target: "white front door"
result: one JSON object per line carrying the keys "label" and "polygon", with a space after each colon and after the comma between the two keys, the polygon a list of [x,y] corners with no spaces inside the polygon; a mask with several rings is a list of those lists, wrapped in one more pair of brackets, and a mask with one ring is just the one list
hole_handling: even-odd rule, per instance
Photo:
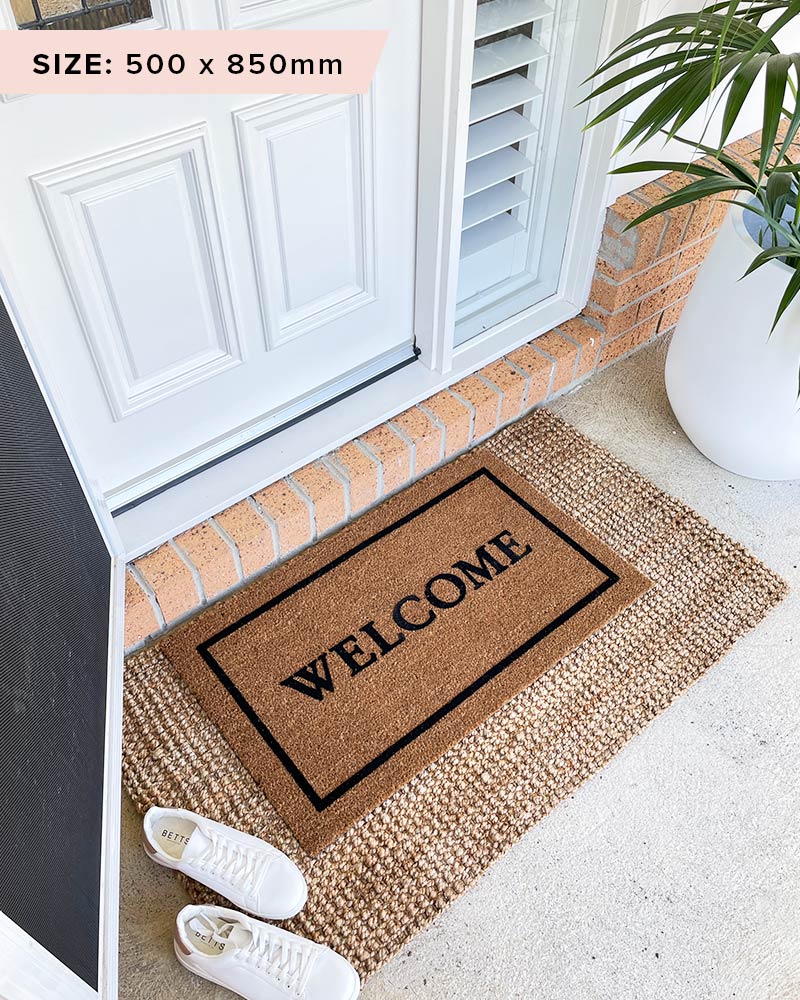
{"label": "white front door", "polygon": [[48,383],[57,395],[73,444],[114,508],[119,508],[414,356],[413,346],[421,0],[348,2],[323,0],[264,0],[250,3],[183,0],[186,27],[231,26],[273,27],[268,17],[280,15],[279,28],[387,28],[391,32],[370,93],[362,96],[147,97],[37,96],[0,103],[0,235],[13,271],[5,278]]}

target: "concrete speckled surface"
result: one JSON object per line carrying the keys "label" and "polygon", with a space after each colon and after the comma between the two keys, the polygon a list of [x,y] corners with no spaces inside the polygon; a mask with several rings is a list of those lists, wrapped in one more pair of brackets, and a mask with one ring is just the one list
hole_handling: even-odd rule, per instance
{"label": "concrete speckled surface", "polygon": [[[782,606],[598,774],[531,831],[492,870],[365,986],[363,1000],[474,1000],[480,998],[556,1000],[799,1000],[800,988],[800,483],[770,484],[741,479],[712,465],[691,446],[672,417],[663,388],[663,342],[614,365],[551,406],[556,412],[672,494],[677,495],[783,575],[794,590]],[[170,874],[147,861],[139,845],[139,818],[126,798],[123,814],[120,1000],[215,1000],[232,995],[185,973],[173,959],[171,923],[187,897]]]}

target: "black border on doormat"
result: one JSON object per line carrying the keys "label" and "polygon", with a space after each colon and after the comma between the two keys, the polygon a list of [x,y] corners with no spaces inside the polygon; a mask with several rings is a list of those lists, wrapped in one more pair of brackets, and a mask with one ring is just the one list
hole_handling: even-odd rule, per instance
{"label": "black border on doormat", "polygon": [[[620,577],[596,557],[499,479],[484,466],[470,474],[421,506],[356,545],[330,562],[198,645],[197,650],[219,681],[225,688],[316,810],[322,812],[483,687],[517,660],[619,582]],[[603,582],[510,653],[419,724],[330,792],[321,796],[315,789],[212,654],[211,647],[306,587],[353,556],[421,515],[481,477],[487,478],[560,539],[607,577]]]}

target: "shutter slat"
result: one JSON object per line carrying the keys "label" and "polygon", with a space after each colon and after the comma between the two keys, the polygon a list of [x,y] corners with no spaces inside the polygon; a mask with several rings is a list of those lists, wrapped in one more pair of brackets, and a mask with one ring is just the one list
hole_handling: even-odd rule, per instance
{"label": "shutter slat", "polygon": [[480,39],[539,20],[553,13],[552,8],[542,0],[490,0],[490,2],[479,4],[477,8],[475,38]]}
{"label": "shutter slat", "polygon": [[523,190],[511,181],[504,181],[465,199],[462,223],[462,229],[466,230],[493,217],[501,214],[522,204],[528,200],[527,196]]}
{"label": "shutter slat", "polygon": [[516,34],[511,36],[475,49],[473,65],[472,82],[476,84],[491,78],[531,64],[545,58],[548,53],[537,41],[522,34]]}
{"label": "shutter slat", "polygon": [[543,94],[534,82],[518,73],[473,88],[470,109],[470,125],[505,111],[527,104]]}
{"label": "shutter slat", "polygon": [[472,125],[469,129],[467,156],[468,162],[493,152],[501,148],[520,142],[536,133],[536,129],[530,121],[516,111],[508,111]]}
{"label": "shutter slat", "polygon": [[505,147],[478,159],[468,164],[466,174],[465,197],[471,196],[502,181],[522,175],[533,168],[533,164],[521,153],[512,147]]}
{"label": "shutter slat", "polygon": [[462,260],[472,256],[490,247],[520,234],[525,231],[523,226],[510,215],[505,214],[496,217],[464,232],[462,239],[460,256]]}

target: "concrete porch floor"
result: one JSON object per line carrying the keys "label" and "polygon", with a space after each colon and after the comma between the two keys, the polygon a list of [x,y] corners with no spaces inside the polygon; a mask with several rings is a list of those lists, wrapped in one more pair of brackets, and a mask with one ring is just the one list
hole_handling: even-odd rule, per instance
{"label": "concrete porch floor", "polygon": [[[365,986],[363,1000],[514,998],[555,1000],[798,1000],[800,991],[800,483],[770,484],[741,479],[712,465],[691,446],[672,416],[663,387],[665,343],[660,342],[595,375],[587,384],[551,405],[557,413],[748,547],[789,582],[793,592],[778,610],[596,776],[536,827],[481,880]],[[173,916],[188,900],[173,876],[147,861],[139,845],[139,817],[126,797],[123,808],[120,1000],[221,1000],[232,995],[183,971],[174,960],[171,939]]]}

